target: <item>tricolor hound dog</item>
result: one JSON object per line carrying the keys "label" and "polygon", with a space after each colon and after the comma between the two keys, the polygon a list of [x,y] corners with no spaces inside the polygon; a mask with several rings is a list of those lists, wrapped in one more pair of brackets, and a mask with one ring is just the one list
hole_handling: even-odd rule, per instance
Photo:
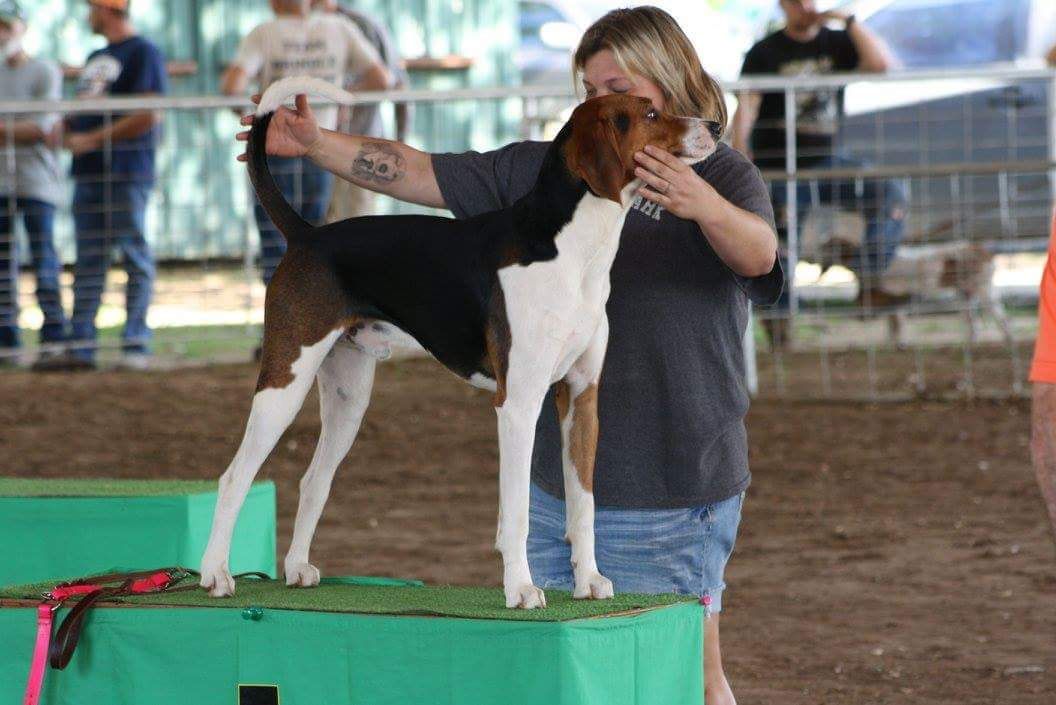
{"label": "tricolor hound dog", "polygon": [[446,367],[470,383],[494,391],[500,450],[500,504],[496,546],[503,556],[505,605],[527,609],[546,606],[543,592],[533,584],[527,560],[530,465],[537,418],[549,386],[559,384],[557,406],[562,429],[567,522],[577,598],[611,598],[613,584],[598,572],[594,549],[593,469],[597,435],[597,386],[609,335],[605,307],[610,289],[609,273],[627,211],[637,188],[633,155],[649,143],[672,152],[692,164],[715,151],[714,122],[662,114],[646,98],[608,96],[579,104],[550,147],[533,190],[510,207],[464,220],[419,215],[364,217],[312,228],[293,211],[276,187],[265,160],[265,139],[272,112],[292,94],[308,92],[344,102],[350,95],[317,79],[284,79],[268,89],[260,103],[248,142],[249,172],[262,205],[288,241],[288,249],[267,290],[261,369],[244,438],[230,466],[221,477],[211,535],[201,563],[201,585],[214,596],[232,595],[235,586],[227,566],[235,520],[255,474],[301,406],[314,378],[318,380],[323,428],[315,453],[303,480],[292,542],[284,564],[287,585],[308,587],[319,583],[319,571],[308,562],[309,547],[337,466],[354,442],[371,392],[376,359],[388,357],[391,347],[413,338]]}
{"label": "tricolor hound dog", "polygon": [[[924,245],[899,245],[886,270],[876,277],[870,290],[859,295],[859,302],[867,309],[874,309],[887,315],[889,337],[900,350],[908,346],[905,336],[907,314],[927,303],[951,302],[964,313],[966,322],[966,345],[975,346],[978,337],[980,313],[986,312],[997,324],[1006,345],[1014,345],[1013,331],[999,292],[993,282],[995,270],[994,254],[982,244],[962,240]],[[840,238],[829,240],[823,265],[840,264],[846,266],[856,260],[857,245]]]}

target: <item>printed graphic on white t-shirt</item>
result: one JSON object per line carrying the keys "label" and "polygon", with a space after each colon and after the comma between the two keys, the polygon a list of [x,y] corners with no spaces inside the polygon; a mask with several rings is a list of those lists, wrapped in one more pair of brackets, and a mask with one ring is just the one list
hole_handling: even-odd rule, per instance
{"label": "printed graphic on white t-shirt", "polygon": [[[281,78],[297,76],[310,76],[322,79],[339,86],[345,85],[347,80],[366,70],[370,65],[379,61],[376,52],[356,26],[348,19],[338,15],[313,15],[307,18],[281,17],[258,26],[244,39],[235,62],[252,78],[258,78],[262,90]],[[337,106],[318,108],[316,114],[320,126],[334,130],[337,120]]]}

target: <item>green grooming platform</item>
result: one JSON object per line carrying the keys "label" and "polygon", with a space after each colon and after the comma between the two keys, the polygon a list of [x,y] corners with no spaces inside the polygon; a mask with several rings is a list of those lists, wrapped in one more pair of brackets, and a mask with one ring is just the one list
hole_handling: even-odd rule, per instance
{"label": "green grooming platform", "polygon": [[[0,585],[35,582],[54,576],[81,576],[113,569],[177,565],[197,567],[208,538],[216,499],[216,481],[88,480],[0,478]],[[235,573],[257,571],[276,577],[275,516],[275,488],[272,482],[259,482],[252,487],[238,519],[231,550],[231,568]]]}
{"label": "green grooming platform", "polygon": [[[425,587],[417,583],[357,578],[329,579],[315,589],[290,589],[277,581],[239,580],[235,597],[216,600],[195,589],[124,598],[94,607],[68,669],[47,671],[42,705],[71,705],[84,703],[182,705],[427,705],[699,705],[702,701],[703,609],[695,599],[678,596],[619,595],[608,601],[574,601],[567,592],[547,591],[547,609],[528,611],[504,609],[501,589]],[[18,702],[25,684],[36,630],[35,602],[45,585],[0,589],[0,702]]]}

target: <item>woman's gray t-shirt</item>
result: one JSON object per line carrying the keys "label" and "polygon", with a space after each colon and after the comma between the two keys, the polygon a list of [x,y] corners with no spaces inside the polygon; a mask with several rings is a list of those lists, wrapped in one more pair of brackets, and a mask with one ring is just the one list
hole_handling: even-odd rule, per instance
{"label": "woman's gray t-shirt", "polygon": [[[596,505],[629,508],[693,507],[717,502],[743,491],[750,482],[745,421],[749,400],[745,385],[742,340],[747,324],[748,300],[764,305],[775,302],[784,283],[779,263],[763,277],[745,278],[735,275],[717,256],[695,222],[679,219],[653,203],[637,197],[625,223],[611,275],[611,293],[607,306],[611,335],[599,386],[599,440],[594,482]],[[444,201],[457,218],[465,218],[511,205],[532,188],[549,143],[522,141],[488,153],[436,154],[431,160]],[[714,154],[693,168],[728,201],[775,224],[769,194],[757,169],[740,153],[722,143]],[[538,422],[531,479],[551,495],[564,497],[560,433],[551,389]]]}

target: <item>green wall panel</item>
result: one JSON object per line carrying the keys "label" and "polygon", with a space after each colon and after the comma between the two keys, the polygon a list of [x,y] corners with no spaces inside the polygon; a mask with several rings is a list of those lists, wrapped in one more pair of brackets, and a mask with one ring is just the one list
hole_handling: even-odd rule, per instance
{"label": "green wall panel", "polygon": [[[75,497],[0,492],[0,568],[0,585],[25,584],[50,578],[83,576],[118,569],[140,569],[176,565],[197,568],[209,536],[216,499],[216,489],[173,489],[157,495],[148,487],[115,495],[108,490],[94,493],[89,489]],[[234,573],[257,571],[276,576],[276,505],[274,484],[269,481],[255,484],[249,492],[233,539],[230,565]],[[57,481],[39,480],[45,488]]]}

